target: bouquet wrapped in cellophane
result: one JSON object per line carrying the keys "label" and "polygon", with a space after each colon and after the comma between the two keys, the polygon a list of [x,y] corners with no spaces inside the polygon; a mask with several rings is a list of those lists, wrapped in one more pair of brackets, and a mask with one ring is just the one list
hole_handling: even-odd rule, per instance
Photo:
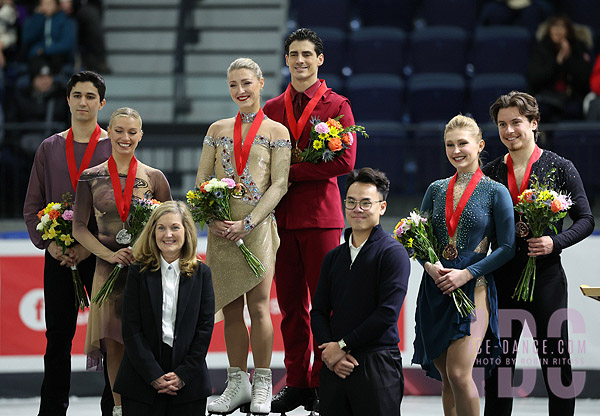
{"label": "bouquet wrapped in cellophane", "polygon": [[[154,209],[162,203],[153,199],[139,198],[133,197],[127,222],[128,227],[127,231],[131,238],[130,246],[133,246],[149,219]],[[97,303],[99,307],[107,300],[112,292],[120,273],[124,266],[119,263],[117,263],[109,275],[106,281],[91,301]]]}
{"label": "bouquet wrapped in cellophane", "polygon": [[[42,238],[45,240],[53,240],[62,250],[64,255],[67,248],[73,245],[75,241],[72,236],[72,223],[73,217],[72,200],[70,192],[62,196],[62,203],[51,202],[43,209],[39,211],[37,215],[40,221],[35,229],[43,233]],[[89,306],[88,296],[82,283],[79,271],[76,265],[72,265],[71,271],[77,307],[82,311]]]}
{"label": "bouquet wrapped in cellophane", "polygon": [[[229,178],[224,178],[220,180],[213,178],[201,184],[199,189],[191,190],[187,192],[186,199],[194,220],[200,224],[202,229],[205,223],[216,220],[227,220],[232,221],[230,206],[230,198],[241,198],[245,192],[244,186]],[[255,276],[259,277],[266,271],[262,263],[245,245],[242,239],[238,239],[235,243],[239,248],[252,271]]]}
{"label": "bouquet wrapped in cellophane", "polygon": [[[550,228],[556,233],[556,228],[553,224],[566,216],[568,210],[573,204],[571,198],[552,189],[553,176],[556,169],[552,169],[547,175],[546,183],[540,184],[536,176],[532,175],[532,185],[518,196],[518,202],[514,208],[521,218],[525,218],[525,223],[520,220],[516,225],[516,230],[519,236],[524,237],[537,238],[542,237],[546,228]],[[530,256],[521,275],[512,297],[524,301],[532,301],[536,277],[536,257]]]}
{"label": "bouquet wrapped in cellophane", "polygon": [[329,118],[325,123],[317,119],[312,120],[313,124],[311,128],[309,142],[308,146],[302,151],[301,156],[303,161],[313,163],[326,162],[331,161],[335,158],[342,155],[353,143],[353,137],[352,132],[361,132],[365,137],[369,137],[364,127],[359,125],[352,125],[344,128],[338,120],[344,115],[340,115],[334,119]]}
{"label": "bouquet wrapped in cellophane", "polygon": [[[428,261],[432,264],[439,263],[438,248],[437,240],[433,232],[433,227],[426,215],[421,213],[415,209],[410,213],[409,217],[402,218],[396,226],[393,234],[394,238],[401,242],[405,247],[413,259],[417,259],[423,261]],[[451,293],[453,301],[461,317],[471,314],[475,309],[475,305],[462,289],[458,288]]]}

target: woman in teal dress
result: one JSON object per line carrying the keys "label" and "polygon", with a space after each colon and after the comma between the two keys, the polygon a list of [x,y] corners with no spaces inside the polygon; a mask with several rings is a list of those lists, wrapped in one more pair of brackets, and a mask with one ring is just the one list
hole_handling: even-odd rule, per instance
{"label": "woman in teal dress", "polygon": [[[428,212],[439,246],[443,249],[439,264],[424,263],[425,270],[418,293],[413,363],[420,364],[429,376],[442,381],[442,400],[445,415],[479,415],[479,397],[471,374],[482,342],[486,339],[482,350],[487,354],[478,358],[489,374],[500,354],[496,287],[491,272],[512,258],[514,254],[514,219],[511,198],[506,188],[482,174],[479,165],[479,156],[484,147],[481,131],[473,118],[457,115],[446,125],[444,136],[446,155],[458,172],[452,177],[435,181],[428,187],[421,206],[421,212]],[[465,316],[460,315],[450,294],[460,287],[475,304],[475,311]],[[498,248],[487,256],[491,242],[497,242]]]}

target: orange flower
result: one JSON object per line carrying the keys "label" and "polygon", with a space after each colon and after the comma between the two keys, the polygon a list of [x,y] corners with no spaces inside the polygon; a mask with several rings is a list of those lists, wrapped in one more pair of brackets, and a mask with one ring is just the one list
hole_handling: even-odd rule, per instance
{"label": "orange flower", "polygon": [[551,205],[551,209],[553,213],[557,213],[563,209],[562,202],[558,199],[554,199]]}
{"label": "orange flower", "polygon": [[41,219],[44,214],[44,210],[42,210],[44,209],[40,210],[37,214],[38,219],[40,219],[41,221]]}
{"label": "orange flower", "polygon": [[529,203],[533,202],[532,195],[533,197],[534,191],[530,189],[528,189],[522,193],[520,198],[524,201]]}
{"label": "orange flower", "polygon": [[203,193],[207,193],[205,189],[205,185],[209,183],[208,182],[207,180],[206,182],[202,183],[200,187],[200,191]]}
{"label": "orange flower", "polygon": [[334,119],[329,118],[327,121],[327,125],[328,124],[331,126],[335,127],[340,130],[344,129],[340,122]]}
{"label": "orange flower", "polygon": [[331,151],[338,151],[342,149],[342,144],[340,139],[338,138],[333,138],[328,142],[328,146]]}
{"label": "orange flower", "polygon": [[342,142],[347,145],[350,143],[350,138],[348,134],[346,133],[344,133],[341,138]]}
{"label": "orange flower", "polygon": [[48,212],[49,218],[51,220],[53,220],[59,217],[60,215],[60,213],[59,212],[55,210],[52,210]]}

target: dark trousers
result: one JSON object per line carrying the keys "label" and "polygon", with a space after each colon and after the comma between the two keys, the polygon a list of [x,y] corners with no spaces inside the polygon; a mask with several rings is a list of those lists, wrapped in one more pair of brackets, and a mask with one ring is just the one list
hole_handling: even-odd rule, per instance
{"label": "dark trousers", "polygon": [[[122,404],[123,416],[199,416],[205,414],[207,398],[183,403],[173,403],[173,396],[165,394],[155,394],[154,402],[150,404],[132,399],[129,397],[122,395]],[[160,366],[166,373],[172,371],[172,349],[168,344],[162,343],[161,348],[161,355],[158,359]]]}
{"label": "dark trousers", "polygon": [[[516,267],[509,273],[495,274],[498,293],[499,314],[502,349],[501,364],[495,368],[485,385],[485,416],[511,416],[513,397],[499,397],[502,391],[512,386],[516,361],[517,346],[523,327],[521,320],[516,319],[512,320],[509,335],[502,327],[503,319],[508,315],[523,318],[529,314],[533,316],[536,329],[534,338],[537,342],[537,351],[549,400],[549,416],[568,416],[574,414],[576,386],[572,385],[573,378],[570,360],[567,325],[567,284],[566,277],[558,256],[538,260],[536,283],[532,302],[516,301],[512,296],[521,272],[522,267]],[[554,314],[553,319],[549,326],[550,319]],[[499,376],[499,370],[504,373]]]}
{"label": "dark trousers", "polygon": [[[328,252],[339,245],[342,229],[289,229],[279,228],[280,246],[277,252],[277,258],[275,268],[275,283],[278,302],[282,314],[281,329],[285,354],[284,362],[286,369],[286,385],[300,388],[319,387],[319,376],[322,364],[320,351],[315,341],[311,342],[310,319],[309,311],[310,301],[315,294],[320,273],[321,263]],[[311,350],[314,354],[312,369],[310,362]]]}
{"label": "dark trousers", "polygon": [[320,400],[320,414],[324,416],[356,416],[360,415],[381,416],[401,416],[400,407],[404,390],[404,382],[400,350],[386,350],[354,355],[359,364],[347,378],[343,379],[339,377],[324,366],[321,373],[319,392]]}
{"label": "dark trousers", "polygon": [[[45,255],[44,276],[44,296],[46,331],[47,344],[44,359],[44,377],[41,390],[40,416],[53,415],[65,415],[69,402],[71,367],[71,353],[72,341],[75,333],[78,311],[76,304],[71,272],[70,268],[62,266],[46,251]],[[95,256],[92,255],[78,265],[82,281],[89,293],[91,293],[92,283],[96,260]],[[102,415],[111,415],[113,404],[111,388],[105,371],[105,387],[102,398]]]}

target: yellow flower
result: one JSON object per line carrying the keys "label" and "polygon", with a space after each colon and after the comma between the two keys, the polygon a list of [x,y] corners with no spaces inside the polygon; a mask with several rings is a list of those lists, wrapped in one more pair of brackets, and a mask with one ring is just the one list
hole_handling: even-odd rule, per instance
{"label": "yellow flower", "polygon": [[48,237],[47,238],[53,239],[57,236],[56,229],[55,231],[54,226],[52,226],[47,232]]}
{"label": "yellow flower", "polygon": [[538,200],[545,201],[551,201],[555,198],[549,190],[544,190],[542,191],[541,191],[538,197]]}
{"label": "yellow flower", "polygon": [[413,238],[409,238],[407,242],[406,247],[411,248],[413,245],[413,240],[414,242]]}
{"label": "yellow flower", "polygon": [[313,143],[313,148],[316,150],[318,150],[322,148],[323,146],[323,142],[319,140],[315,140]]}
{"label": "yellow flower", "polygon": [[340,130],[337,128],[333,126],[330,128],[329,134],[334,137],[340,136],[339,135]]}
{"label": "yellow flower", "polygon": [[326,133],[322,133],[318,135],[319,139],[324,140],[328,138],[328,134]]}
{"label": "yellow flower", "polygon": [[62,240],[65,244],[65,246],[69,246],[70,245],[75,241],[70,235],[71,234],[63,234],[60,236],[60,240]]}

